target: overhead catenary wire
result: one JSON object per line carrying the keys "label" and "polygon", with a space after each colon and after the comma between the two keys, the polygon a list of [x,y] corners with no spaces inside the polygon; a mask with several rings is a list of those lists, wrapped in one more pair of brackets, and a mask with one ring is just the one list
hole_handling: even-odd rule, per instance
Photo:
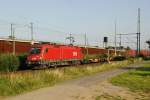
{"label": "overhead catenary wire", "polygon": [[[60,41],[61,40],[65,40],[65,38],[68,33],[68,32],[56,29],[52,29],[52,28],[45,26],[47,27],[43,26],[40,26],[36,24],[34,26],[34,35],[35,35],[34,39],[38,41],[38,40],[40,41],[42,40],[41,36],[52,37],[56,37],[54,38],[52,38],[51,43],[52,41],[56,42],[56,41],[57,40],[60,40],[58,41],[57,42],[63,42],[64,41]],[[33,36],[31,36],[32,34],[31,30],[32,30],[31,27],[31,23],[14,23],[13,21],[13,25],[14,24],[16,25],[12,27],[15,27],[15,38],[29,40],[27,39],[32,40],[33,38]],[[74,32],[70,32],[79,40],[76,41],[79,41],[75,43],[82,45],[83,45],[83,42],[80,40],[83,40],[84,36],[83,34]],[[3,22],[7,24],[4,26],[8,25],[8,27],[11,23],[9,22],[5,22],[5,21]],[[12,37],[12,33],[10,34],[2,37],[8,37],[8,36]],[[31,37],[31,39],[29,39],[29,33]],[[6,29],[4,30],[9,30],[9,27]],[[39,37],[40,36],[39,40],[37,37]],[[45,38],[44,41],[47,41]],[[6,33],[6,32],[2,32],[2,33]],[[8,33],[9,33],[9,31],[7,32]],[[57,37],[57,39],[56,38]]]}

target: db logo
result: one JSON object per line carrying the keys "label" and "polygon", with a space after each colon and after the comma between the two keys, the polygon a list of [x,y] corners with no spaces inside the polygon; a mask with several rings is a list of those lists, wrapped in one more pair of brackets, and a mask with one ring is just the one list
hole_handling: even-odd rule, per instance
{"label": "db logo", "polygon": [[77,56],[77,52],[73,52],[73,56]]}

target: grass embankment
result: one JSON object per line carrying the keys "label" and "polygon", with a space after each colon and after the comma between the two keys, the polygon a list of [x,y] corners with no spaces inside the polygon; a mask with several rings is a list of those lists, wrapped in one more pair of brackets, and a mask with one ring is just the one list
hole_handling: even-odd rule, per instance
{"label": "grass embankment", "polygon": [[110,70],[116,68],[122,67],[127,65],[132,62],[130,61],[124,61],[120,62],[114,62],[110,64],[104,64],[95,66],[91,66],[89,65],[85,67],[67,67],[60,69],[43,70],[26,72],[22,73],[18,72],[14,72],[5,74],[1,74],[0,77],[0,96],[4,97],[7,96],[11,96],[19,94],[24,92],[33,90],[44,87],[55,85],[55,84],[63,81],[66,80],[78,78],[82,76],[89,75],[96,73],[105,71]]}
{"label": "grass embankment", "polygon": [[116,96],[112,96],[106,93],[105,93],[101,95],[96,97],[95,100],[126,100],[124,99],[123,99],[119,96],[114,97]]}
{"label": "grass embankment", "polygon": [[132,70],[128,72],[117,76],[112,78],[110,81],[111,83],[118,86],[127,87],[132,91],[135,92],[147,94],[149,97],[150,95],[150,63],[146,64],[144,64],[143,67],[138,68],[134,70]]}

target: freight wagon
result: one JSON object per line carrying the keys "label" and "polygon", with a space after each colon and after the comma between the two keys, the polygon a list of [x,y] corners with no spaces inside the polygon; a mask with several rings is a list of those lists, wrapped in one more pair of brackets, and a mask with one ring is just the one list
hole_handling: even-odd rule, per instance
{"label": "freight wagon", "polygon": [[[126,57],[136,57],[137,51],[135,50],[126,50]],[[147,50],[142,49],[140,52],[140,56],[146,57],[150,56],[150,52]]]}
{"label": "freight wagon", "polygon": [[[16,54],[24,53],[28,53],[28,52],[33,45],[32,45],[30,40],[25,40],[15,39],[15,41],[14,39],[15,43],[14,47],[15,45],[15,50]],[[0,38],[0,53],[12,53],[13,51],[13,40],[9,38]],[[34,44],[39,44],[39,42],[35,41]]]}
{"label": "freight wagon", "polygon": [[[88,55],[92,58],[89,59],[91,63],[92,62],[102,62],[110,60],[113,60],[115,56],[115,50],[113,49],[109,49],[94,47],[90,47],[84,48],[86,47],[80,47],[82,48],[82,52],[86,55]],[[124,57],[125,55],[125,50],[118,50],[116,51],[117,57],[118,55],[121,59],[121,57],[124,58],[126,57]]]}

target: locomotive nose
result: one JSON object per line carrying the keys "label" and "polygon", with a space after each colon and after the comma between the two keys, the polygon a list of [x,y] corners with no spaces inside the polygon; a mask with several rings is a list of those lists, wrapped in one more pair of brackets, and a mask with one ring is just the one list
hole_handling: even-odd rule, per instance
{"label": "locomotive nose", "polygon": [[41,60],[41,56],[39,55],[31,55],[27,57],[27,60],[30,61],[36,61]]}
{"label": "locomotive nose", "polygon": [[35,65],[40,65],[41,63],[41,56],[39,55],[31,55],[27,57],[27,62],[26,62],[28,66]]}

